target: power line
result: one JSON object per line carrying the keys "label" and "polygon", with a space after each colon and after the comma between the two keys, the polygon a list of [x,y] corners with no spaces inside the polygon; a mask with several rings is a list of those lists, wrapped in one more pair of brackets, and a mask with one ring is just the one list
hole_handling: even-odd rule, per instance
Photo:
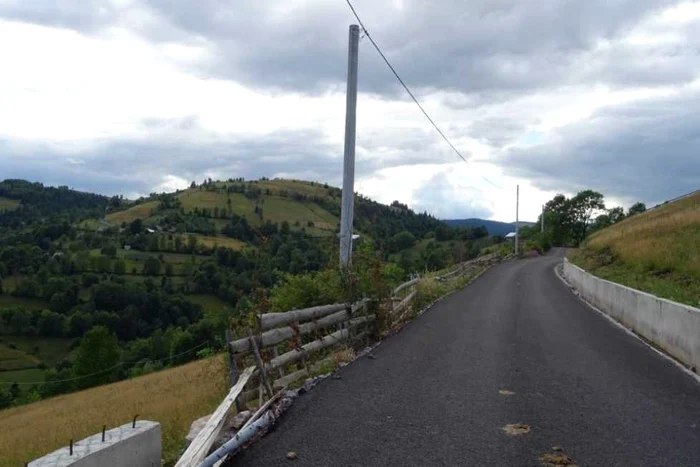
{"label": "power line", "polygon": [[61,380],[49,381],[21,382],[12,382],[0,381],[0,384],[9,385],[36,385],[55,384],[75,381],[106,373],[125,365],[129,365],[143,362],[144,363],[160,363],[177,358],[178,357],[189,353],[208,344],[210,341],[206,341],[181,353],[161,359],[153,360],[142,360],[131,362],[121,362],[111,367],[86,375]]}
{"label": "power line", "polygon": [[[429,115],[400,76],[371,36],[357,13],[350,0],[346,0],[347,3],[365,34],[391,71],[409,95],[413,101],[419,108],[423,114],[443,139],[451,148],[466,164],[471,164],[452,143]],[[483,179],[495,187],[500,189],[513,191],[509,189],[500,186],[493,182],[483,175],[479,175]]]}

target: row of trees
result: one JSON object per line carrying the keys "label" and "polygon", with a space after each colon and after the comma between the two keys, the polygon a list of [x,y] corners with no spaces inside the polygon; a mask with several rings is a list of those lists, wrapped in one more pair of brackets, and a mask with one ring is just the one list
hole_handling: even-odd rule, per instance
{"label": "row of trees", "polygon": [[[559,194],[545,204],[544,211],[538,219],[537,225],[521,228],[520,235],[521,240],[531,240],[535,246],[542,250],[546,250],[553,246],[578,246],[591,233],[619,222],[626,218],[647,211],[644,203],[639,202],[632,205],[626,213],[622,207],[606,208],[604,197],[601,193],[593,190],[584,190],[569,199],[564,194]],[[542,219],[544,214],[544,232],[540,232]]]}

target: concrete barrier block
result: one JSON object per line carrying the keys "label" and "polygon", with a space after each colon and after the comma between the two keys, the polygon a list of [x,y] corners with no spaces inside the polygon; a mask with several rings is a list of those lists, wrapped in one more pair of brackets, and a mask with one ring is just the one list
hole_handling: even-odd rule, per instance
{"label": "concrete barrier block", "polygon": [[700,366],[700,309],[668,300],[593,276],[582,269],[565,260],[563,271],[566,278],[585,300],[656,345],[675,358],[697,371]]}
{"label": "concrete barrier block", "polygon": [[161,429],[159,423],[150,421],[137,421],[135,427],[130,423],[105,432],[105,442],[102,441],[102,433],[88,437],[73,444],[73,452],[71,456],[69,447],[62,448],[27,464],[31,467],[102,467],[106,466],[115,467],[159,467],[161,463]]}
{"label": "concrete barrier block", "polygon": [[660,326],[663,331],[660,337],[662,339],[661,347],[682,361],[695,368],[700,368],[700,311],[696,311],[689,307],[666,300],[660,299],[661,317]]}

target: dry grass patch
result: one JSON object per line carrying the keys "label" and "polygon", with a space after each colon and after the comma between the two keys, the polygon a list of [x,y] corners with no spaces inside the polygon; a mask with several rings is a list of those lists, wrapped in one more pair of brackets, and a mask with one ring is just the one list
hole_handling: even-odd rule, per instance
{"label": "dry grass patch", "polygon": [[228,388],[228,374],[222,356],[207,359],[141,377],[49,399],[32,404],[0,411],[0,466],[17,466],[67,445],[70,439],[79,440],[101,431],[103,424],[110,428],[127,423],[138,413],[140,419],[160,422],[162,426],[163,454],[166,463],[170,464],[177,458],[183,446],[183,441],[192,421],[211,412],[220,403]]}
{"label": "dry grass patch", "polygon": [[700,193],[690,197],[632,217],[592,235],[580,250],[570,255],[571,261],[600,277],[666,298],[696,306],[700,306]]}
{"label": "dry grass patch", "polygon": [[572,459],[558,447],[554,447],[551,451],[544,454],[540,457],[540,462],[546,467],[566,466],[571,467],[577,467],[576,462]]}
{"label": "dry grass patch", "polygon": [[123,211],[116,212],[109,214],[104,219],[113,224],[120,225],[124,222],[128,224],[139,218],[143,220],[151,216],[153,210],[157,208],[160,202],[158,201],[152,201],[139,204]]}
{"label": "dry grass patch", "polygon": [[260,181],[255,184],[262,189],[270,189],[271,193],[278,194],[280,190],[286,190],[290,192],[295,192],[307,195],[326,196],[327,190],[320,184],[314,183],[313,186],[310,182],[284,179],[272,180]]}
{"label": "dry grass patch", "polygon": [[231,248],[229,249],[239,250],[246,246],[245,242],[233,238],[225,237],[214,237],[210,236],[196,235],[197,240],[199,244],[203,245],[208,248],[211,248],[215,246],[220,247]]}
{"label": "dry grass patch", "polygon": [[529,433],[531,431],[531,427],[528,425],[520,423],[514,424],[508,424],[503,427],[503,431],[510,436],[516,436]]}
{"label": "dry grass patch", "polygon": [[665,270],[700,276],[700,194],[627,219],[620,223],[596,233],[587,241],[587,247],[597,250],[610,248],[621,261],[640,265],[648,269]]}

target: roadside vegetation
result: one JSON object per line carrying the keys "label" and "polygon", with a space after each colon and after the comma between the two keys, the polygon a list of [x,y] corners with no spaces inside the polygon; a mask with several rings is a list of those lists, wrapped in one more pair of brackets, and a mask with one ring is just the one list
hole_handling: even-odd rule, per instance
{"label": "roadside vegetation", "polygon": [[661,206],[653,210],[629,217],[591,235],[578,250],[570,255],[571,261],[597,276],[666,298],[700,308],[700,193],[687,198]]}

